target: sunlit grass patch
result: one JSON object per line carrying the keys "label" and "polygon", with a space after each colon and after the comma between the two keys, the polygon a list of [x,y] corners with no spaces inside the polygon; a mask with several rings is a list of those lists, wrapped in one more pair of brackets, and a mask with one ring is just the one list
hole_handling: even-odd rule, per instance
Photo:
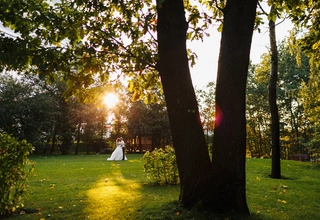
{"label": "sunlit grass patch", "polygon": [[[153,183],[145,177],[145,175],[142,171],[142,167],[138,174],[135,169],[130,168],[130,163],[122,162],[118,163],[113,161],[110,165],[110,169],[112,172],[107,173],[106,178],[101,178],[92,189],[87,191],[88,205],[85,211],[90,219],[143,219],[154,218],[159,215],[159,210],[163,209],[164,205],[168,203],[168,201],[177,201],[179,192],[179,187],[161,186]],[[161,212],[160,216],[164,216],[168,212],[165,210]],[[169,215],[173,215],[172,214],[169,210]],[[122,172],[125,171],[132,171],[130,172]]]}
{"label": "sunlit grass patch", "polygon": [[[86,208],[85,212],[89,214],[90,219],[116,219],[120,218],[119,213],[122,213],[121,216],[125,216],[130,213],[135,211],[136,203],[140,198],[142,193],[141,190],[141,184],[140,180],[127,179],[125,175],[120,172],[120,169],[108,174],[106,178],[99,179],[92,189],[87,190],[88,204],[89,204]],[[127,174],[132,178],[133,175]]]}

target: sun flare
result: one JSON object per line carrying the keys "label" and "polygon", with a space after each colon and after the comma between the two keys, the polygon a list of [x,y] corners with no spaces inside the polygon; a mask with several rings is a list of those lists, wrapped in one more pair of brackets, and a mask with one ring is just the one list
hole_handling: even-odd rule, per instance
{"label": "sun flare", "polygon": [[106,94],[103,99],[104,104],[107,105],[108,108],[112,108],[117,104],[118,100],[118,98],[116,94],[110,93],[108,94]]}

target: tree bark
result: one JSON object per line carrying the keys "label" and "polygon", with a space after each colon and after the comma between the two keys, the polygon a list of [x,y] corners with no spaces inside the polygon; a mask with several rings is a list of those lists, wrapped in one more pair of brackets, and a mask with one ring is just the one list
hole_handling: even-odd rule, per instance
{"label": "tree bark", "polygon": [[77,140],[76,143],[75,151],[75,155],[78,155],[79,145],[80,141],[80,137],[81,131],[80,133],[81,126],[81,122],[79,122],[78,125],[76,135],[77,138],[75,139]]}
{"label": "tree bark", "polygon": [[139,145],[139,152],[140,154],[143,153],[142,146],[142,135],[140,134],[138,135]]}
{"label": "tree bark", "polygon": [[159,58],[157,62],[157,69],[160,75],[164,92],[170,124],[179,173],[181,189],[180,190],[180,201],[185,208],[192,208],[201,199],[205,192],[205,184],[208,180],[210,167],[210,160],[201,123],[195,94],[191,79],[187,56],[186,43],[186,34],[188,26],[185,16],[183,0],[167,0],[163,1],[157,0],[158,23],[157,26],[158,48]]}
{"label": "tree bark", "polygon": [[52,155],[55,147],[56,138],[58,129],[58,126],[56,125],[54,125],[54,127],[52,141],[50,153],[50,155]]}
{"label": "tree bark", "polygon": [[246,176],[245,172],[246,138],[246,122],[245,115],[246,85],[252,37],[256,12],[257,0],[228,0],[226,6],[223,10],[224,18],[218,66],[217,82],[216,87],[216,120],[214,134],[214,139],[212,165],[212,174],[211,191],[208,195],[206,205],[210,206],[212,211],[219,213],[225,213],[233,211],[242,214],[249,214],[249,211],[246,200]]}
{"label": "tree bark", "polygon": [[[268,92],[269,98],[269,105],[271,116],[271,132],[272,140],[271,144],[272,156],[272,161],[271,178],[276,178],[281,179],[280,148],[280,140],[279,136],[280,136],[279,116],[277,102],[277,96],[276,89],[277,91],[278,69],[278,53],[276,41],[275,26],[275,22],[271,20],[269,22],[269,32],[271,51],[271,58],[270,75]],[[273,8],[272,6],[271,11],[272,13]]]}

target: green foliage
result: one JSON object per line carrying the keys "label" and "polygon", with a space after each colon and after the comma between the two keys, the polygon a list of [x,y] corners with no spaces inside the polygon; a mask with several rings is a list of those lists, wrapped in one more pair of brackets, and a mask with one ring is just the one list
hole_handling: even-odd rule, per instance
{"label": "green foliage", "polygon": [[[114,76],[132,78],[130,85],[134,92],[134,98],[140,98],[149,103],[156,98],[152,90],[157,87],[161,88],[158,74],[156,70],[156,63],[159,58],[157,48],[157,15],[155,2],[149,1],[110,1],[106,0],[96,1],[54,1],[50,2],[39,0],[5,0],[0,3],[0,22],[5,29],[0,30],[0,70],[26,71],[56,81],[62,77],[67,84],[69,92],[80,96],[85,88],[90,88],[98,81],[104,84],[111,81]],[[185,8],[189,23],[188,37],[192,40],[199,40],[208,35],[207,30],[212,22],[212,18],[193,2],[185,1]],[[191,63],[195,63],[196,55],[190,51],[188,53]]]}
{"label": "green foliage", "polygon": [[319,115],[320,97],[319,73],[315,68],[312,68],[311,71],[308,82],[302,83],[302,87],[299,91],[299,98],[302,102],[305,115],[307,123],[306,124],[306,134],[307,134],[302,143],[309,153],[314,154],[320,154],[320,119]]}
{"label": "green foliage", "polygon": [[174,185],[179,183],[178,169],[177,166],[175,153],[173,147],[170,146],[166,146],[164,151],[162,148],[156,149],[155,150],[151,152],[147,151],[144,155],[142,159],[144,162],[144,172],[148,173],[148,178],[153,179],[159,184],[172,184]]}
{"label": "green foliage", "polygon": [[[164,105],[163,102],[158,104],[146,104],[141,101],[137,101],[133,103],[128,109],[127,116],[127,120],[126,122],[128,130],[128,136],[133,137],[139,136],[140,138],[143,136],[152,138],[152,143],[156,145],[155,147],[160,146],[160,142],[164,140],[166,145],[171,138],[171,131],[168,118],[167,110]],[[159,99],[163,97],[159,95]]]}
{"label": "green foliage", "polygon": [[128,90],[133,93],[132,98],[133,101],[142,100],[147,104],[150,103],[156,103],[161,100],[159,100],[159,93],[163,94],[161,82],[157,71],[149,71],[151,72],[144,71],[144,72],[135,76],[130,80],[128,82]]}
{"label": "green foliage", "polygon": [[[297,4],[292,4],[290,11],[290,16],[295,25],[303,30],[303,35],[297,41],[303,51],[310,57],[313,63],[319,65],[320,63],[320,56],[319,49],[320,41],[319,26],[320,6],[320,2],[316,0],[311,0],[307,1],[291,1]],[[298,7],[293,7],[298,5]]]}
{"label": "green foliage", "polygon": [[43,81],[39,80],[35,77],[24,77],[23,81],[13,77],[8,74],[0,75],[0,130],[9,134],[16,139],[21,140],[25,139],[29,143],[30,143],[38,150],[43,149],[50,133],[52,130],[53,122],[52,118],[56,117],[58,110],[58,103],[55,95],[51,92],[54,88],[48,85]]}
{"label": "green foliage", "polygon": [[[308,83],[310,70],[309,59],[304,54],[300,52],[300,64],[296,63],[296,51],[300,51],[301,47],[294,50],[288,45],[288,41],[283,41],[278,45],[279,59],[278,68],[279,72],[279,76],[277,93],[278,107],[280,118],[281,143],[283,151],[281,157],[286,158],[291,155],[299,152],[303,153],[306,149],[302,148],[304,142],[310,144],[310,134],[308,131],[310,123],[306,117],[307,108],[303,108],[304,103],[313,96],[311,94],[317,94],[314,90],[309,96],[300,92],[304,87],[303,85]],[[247,127],[247,146],[253,157],[261,157],[270,153],[270,119],[268,102],[266,101],[268,97],[268,86],[270,70],[270,56],[266,53],[262,58],[260,64],[251,66],[249,70],[247,85],[247,107],[246,111]]]}
{"label": "green foliage", "polygon": [[213,132],[214,128],[215,112],[214,103],[215,105],[215,83],[213,82],[209,82],[204,90],[200,89],[198,90],[197,88],[196,92],[199,110],[203,128],[206,132],[208,134],[209,132]]}
{"label": "green foliage", "polygon": [[[25,141],[26,140],[20,142],[8,135],[1,132],[0,137],[0,168],[1,166],[0,175],[0,192],[1,200],[0,213],[0,217],[11,213],[15,211],[16,209],[24,206],[24,204],[21,196],[26,189],[26,182],[28,174],[33,170],[34,164],[31,164],[29,160],[28,160],[27,156],[32,152],[33,146]],[[30,164],[32,165],[29,169],[25,169],[26,165]]]}

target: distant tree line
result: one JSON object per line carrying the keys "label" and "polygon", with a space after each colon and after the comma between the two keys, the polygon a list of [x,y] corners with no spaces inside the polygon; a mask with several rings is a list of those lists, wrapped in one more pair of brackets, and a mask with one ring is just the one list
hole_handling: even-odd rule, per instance
{"label": "distant tree line", "polygon": [[[319,117],[315,121],[313,117],[317,108],[319,89],[316,85],[315,70],[310,64],[309,58],[303,53],[297,52],[302,50],[293,50],[293,45],[289,38],[281,42],[278,48],[279,52],[279,76],[277,88],[277,101],[280,123],[280,141],[281,155],[282,159],[288,159],[290,155],[307,153],[316,156],[320,149],[320,142],[316,135],[319,130]],[[271,153],[271,133],[270,124],[271,126],[270,111],[268,105],[268,84],[270,68],[270,54],[264,54],[259,64],[250,66],[248,77],[247,88],[246,119],[247,117],[247,148],[253,157],[269,157]]]}
{"label": "distant tree line", "polygon": [[[0,74],[0,132],[9,134],[19,140],[26,140],[34,146],[36,153],[44,153],[49,154],[58,153],[65,154],[74,153],[97,153],[113,146],[114,139],[119,136],[123,136],[127,140],[133,140],[145,138],[152,140],[152,148],[160,147],[160,143],[171,144],[171,134],[165,106],[159,94],[159,102],[147,105],[142,101],[131,102],[132,94],[120,93],[120,101],[113,109],[109,109],[101,103],[92,103],[81,102],[74,96],[65,97],[66,89],[66,84],[63,82],[57,82],[54,84],[49,84],[37,77],[22,75],[15,77],[9,74]],[[141,145],[135,148],[141,149]],[[111,129],[107,127],[111,125]]]}
{"label": "distant tree line", "polygon": [[[319,103],[320,86],[318,85],[319,77],[315,68],[311,66],[309,58],[303,53],[298,54],[292,50],[292,46],[289,38],[282,41],[279,46],[279,78],[277,96],[280,120],[280,133],[281,155],[282,159],[286,159],[295,154],[301,154],[306,153],[317,158],[320,151],[319,125],[320,119],[319,114],[317,114]],[[268,89],[270,66],[270,54],[263,54],[260,64],[251,64],[249,69],[247,87],[246,103],[247,149],[248,155],[255,157],[270,157],[271,153],[271,130],[270,126],[271,122],[268,101]],[[205,88],[196,90],[199,106],[202,124],[208,145],[212,145],[213,130],[215,121],[214,102],[214,90],[215,84],[210,81]],[[296,59],[299,54],[299,60]]]}

